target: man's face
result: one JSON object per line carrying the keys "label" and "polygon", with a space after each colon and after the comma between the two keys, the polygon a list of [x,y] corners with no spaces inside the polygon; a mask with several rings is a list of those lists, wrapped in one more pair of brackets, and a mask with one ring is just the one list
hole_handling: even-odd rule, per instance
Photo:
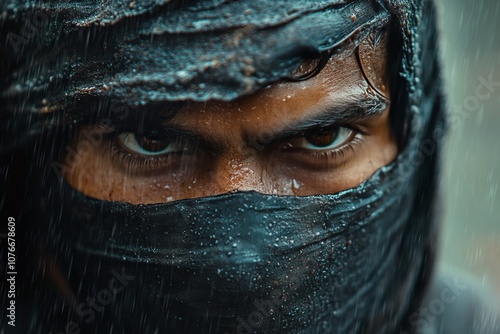
{"label": "man's face", "polygon": [[[397,154],[397,145],[389,121],[390,96],[387,69],[387,48],[384,40],[375,47],[372,39],[368,39],[359,47],[360,61],[350,49],[336,54],[318,75],[308,80],[299,82],[282,82],[271,85],[252,95],[229,102],[216,101],[187,103],[172,117],[159,121],[124,130],[116,129],[106,140],[85,150],[78,150],[78,142],[74,143],[78,158],[77,163],[70,163],[64,172],[67,181],[75,188],[88,195],[99,199],[144,204],[165,202],[187,198],[202,197],[236,191],[254,190],[262,193],[285,195],[306,195],[334,193],[357,186],[372,175],[379,168],[391,162]],[[89,131],[111,131],[95,126],[89,126]]]}

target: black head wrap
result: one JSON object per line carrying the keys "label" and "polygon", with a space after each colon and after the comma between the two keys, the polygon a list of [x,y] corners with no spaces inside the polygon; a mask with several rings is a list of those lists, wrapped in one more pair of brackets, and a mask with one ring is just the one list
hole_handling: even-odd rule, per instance
{"label": "black head wrap", "polygon": [[[1,7],[0,35],[5,43],[2,48],[1,127],[9,141],[2,140],[0,150],[8,150],[33,141],[35,147],[51,147],[49,138],[91,112],[105,108],[103,101],[120,101],[135,109],[147,104],[186,101],[233,100],[289,76],[306,58],[327,56],[344,47],[347,39],[357,45],[369,35],[389,26],[393,35],[391,47],[393,109],[390,113],[401,135],[400,155],[391,165],[383,168],[360,186],[337,194],[299,197],[273,196],[251,192],[232,194],[153,205],[135,205],[101,201],[85,197],[54,176],[46,150],[36,151],[34,167],[40,175],[30,203],[39,221],[37,232],[29,237],[46,248],[77,302],[65,307],[69,317],[54,320],[55,307],[40,311],[30,325],[38,330],[63,330],[65,322],[95,333],[111,331],[198,333],[278,332],[295,333],[396,333],[407,328],[407,314],[417,307],[426,288],[434,256],[434,212],[437,156],[443,133],[442,98],[436,49],[434,8],[431,0],[228,1],[207,0],[203,1],[116,1],[97,4],[92,1],[14,1]],[[113,303],[101,309],[89,308],[93,298],[114,279],[126,286],[122,293],[113,293]]]}
{"label": "black head wrap", "polygon": [[317,56],[342,44],[348,38],[359,40],[388,23],[390,14],[382,3],[370,1],[276,1],[271,4],[267,1],[253,1],[247,4],[236,1],[187,2],[167,1],[161,5],[154,2],[143,4],[128,3],[93,5],[73,1],[36,5],[30,2],[14,3],[5,7],[2,29],[6,41],[4,67],[8,68],[0,97],[9,121],[2,124],[3,131],[14,138],[14,142],[3,143],[4,150],[25,139],[23,133],[41,131],[50,124],[57,124],[62,113],[74,118],[84,109],[87,114],[90,103],[107,98],[126,102],[131,105],[139,106],[154,102],[191,100],[204,101],[211,99],[232,100],[242,95],[252,93],[270,83],[286,77],[307,58]]}

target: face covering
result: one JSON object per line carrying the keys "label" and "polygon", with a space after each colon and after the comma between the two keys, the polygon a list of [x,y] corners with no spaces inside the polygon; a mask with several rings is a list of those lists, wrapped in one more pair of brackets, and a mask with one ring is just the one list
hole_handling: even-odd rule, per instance
{"label": "face covering", "polygon": [[[43,212],[48,218],[52,247],[69,278],[70,286],[79,287],[78,296],[98,296],[101,289],[107,288],[114,272],[118,272],[130,279],[123,291],[114,295],[116,299],[99,314],[99,327],[107,324],[120,329],[133,328],[135,332],[229,333],[280,332],[310,333],[314,332],[339,333],[359,332],[375,322],[384,323],[384,328],[392,328],[408,306],[402,299],[410,291],[390,289],[395,284],[403,284],[418,266],[401,257],[409,212],[405,209],[413,200],[412,194],[406,194],[407,180],[393,176],[402,171],[398,162],[379,171],[361,186],[338,194],[299,197],[266,195],[254,192],[245,192],[152,205],[136,205],[96,200],[85,196],[62,182],[60,196],[54,196]],[[86,302],[75,306],[75,312],[83,326],[88,322],[91,328],[95,311]]]}
{"label": "face covering", "polygon": [[[100,333],[113,331],[195,333],[395,333],[405,329],[407,315],[419,306],[432,266],[435,232],[433,216],[439,133],[442,139],[442,114],[434,31],[433,7],[430,1],[309,1],[279,2],[255,1],[251,3],[214,1],[185,4],[146,2],[133,8],[111,3],[108,8],[84,6],[79,2],[51,4],[44,10],[55,19],[44,28],[49,32],[39,49],[27,50],[14,66],[2,92],[11,121],[3,124],[6,131],[26,133],[3,149],[21,144],[36,134],[35,147],[45,147],[57,127],[68,127],[90,111],[82,107],[97,99],[121,99],[134,107],[151,102],[222,99],[227,101],[251,93],[279,79],[285,78],[311,53],[316,56],[341,47],[348,38],[358,45],[366,36],[394,21],[394,30],[400,41],[391,50],[401,55],[397,60],[398,74],[391,81],[396,130],[405,135],[396,162],[379,170],[359,187],[336,194],[298,197],[264,195],[250,191],[153,205],[135,205],[91,199],[71,188],[52,172],[49,154],[41,154],[32,160],[39,181],[32,189],[29,204],[38,223],[27,239],[37,241],[50,256],[73,295],[70,303],[63,304],[68,315],[55,324],[53,310],[40,308],[34,327],[59,333],[69,322],[86,333]],[[15,25],[22,13],[33,9],[23,4],[7,5],[7,24]],[[56,46],[53,57],[32,57],[49,45]],[[82,51],[80,43],[60,42],[90,39],[95,45]],[[50,74],[54,78],[44,86],[35,84]],[[39,71],[31,71],[27,64],[38,64]]]}

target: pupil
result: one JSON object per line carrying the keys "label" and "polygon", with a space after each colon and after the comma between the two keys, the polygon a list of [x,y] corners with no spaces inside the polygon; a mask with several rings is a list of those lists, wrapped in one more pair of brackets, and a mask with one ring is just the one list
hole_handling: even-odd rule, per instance
{"label": "pupil", "polygon": [[338,129],[334,130],[332,130],[328,132],[325,132],[317,134],[313,134],[306,136],[306,140],[313,145],[319,147],[326,147],[332,144],[332,143],[336,138],[338,134]]}
{"label": "pupil", "polygon": [[140,145],[145,151],[154,152],[155,152],[163,150],[168,147],[169,143],[164,141],[151,138],[149,138],[143,135],[139,135],[137,140]]}

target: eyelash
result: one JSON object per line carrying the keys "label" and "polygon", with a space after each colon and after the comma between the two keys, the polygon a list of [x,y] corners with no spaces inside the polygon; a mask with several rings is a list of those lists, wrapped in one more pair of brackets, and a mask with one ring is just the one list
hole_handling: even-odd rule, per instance
{"label": "eyelash", "polygon": [[122,148],[116,141],[118,136],[122,132],[114,132],[109,140],[110,152],[109,152],[114,164],[125,169],[128,174],[152,174],[174,164],[175,162],[179,162],[185,156],[190,156],[191,154],[185,152],[177,153],[170,153],[166,155],[150,156],[152,157],[143,156],[129,152]]}
{"label": "eyelash", "polygon": [[[120,130],[116,130],[109,134],[108,138],[110,145],[110,153],[115,165],[125,169],[128,174],[152,174],[160,170],[180,162],[183,158],[196,155],[184,152],[178,153],[170,153],[166,155],[161,155],[148,157],[128,152],[116,142],[119,134],[128,131]],[[283,148],[284,153],[290,153],[294,158],[312,159],[321,164],[325,164],[331,162],[335,165],[341,165],[347,158],[348,154],[354,154],[356,151],[356,147],[361,145],[364,141],[364,136],[368,134],[366,130],[361,126],[345,125],[335,125],[335,127],[343,127],[347,128],[353,132],[352,139],[340,147],[332,150],[316,151],[298,148]],[[286,140],[282,140],[279,145],[285,145]],[[194,148],[196,145],[190,144]]]}
{"label": "eyelash", "polygon": [[313,152],[311,152],[310,155],[318,159],[326,159],[324,158],[336,160],[340,158],[344,158],[346,154],[350,151],[354,152],[355,148],[354,145],[359,145],[362,140],[361,138],[354,137],[352,140],[340,147],[336,149],[332,150]]}
{"label": "eyelash", "polygon": [[364,142],[364,136],[368,134],[363,130],[354,129],[353,127],[348,127],[353,133],[352,139],[351,139],[343,145],[337,148],[332,150],[316,151],[312,151],[304,149],[298,148],[285,148],[284,150],[293,155],[292,158],[299,158],[312,159],[321,164],[321,167],[330,162],[336,166],[340,165],[346,161],[349,154],[355,154],[357,147],[361,146]]}

